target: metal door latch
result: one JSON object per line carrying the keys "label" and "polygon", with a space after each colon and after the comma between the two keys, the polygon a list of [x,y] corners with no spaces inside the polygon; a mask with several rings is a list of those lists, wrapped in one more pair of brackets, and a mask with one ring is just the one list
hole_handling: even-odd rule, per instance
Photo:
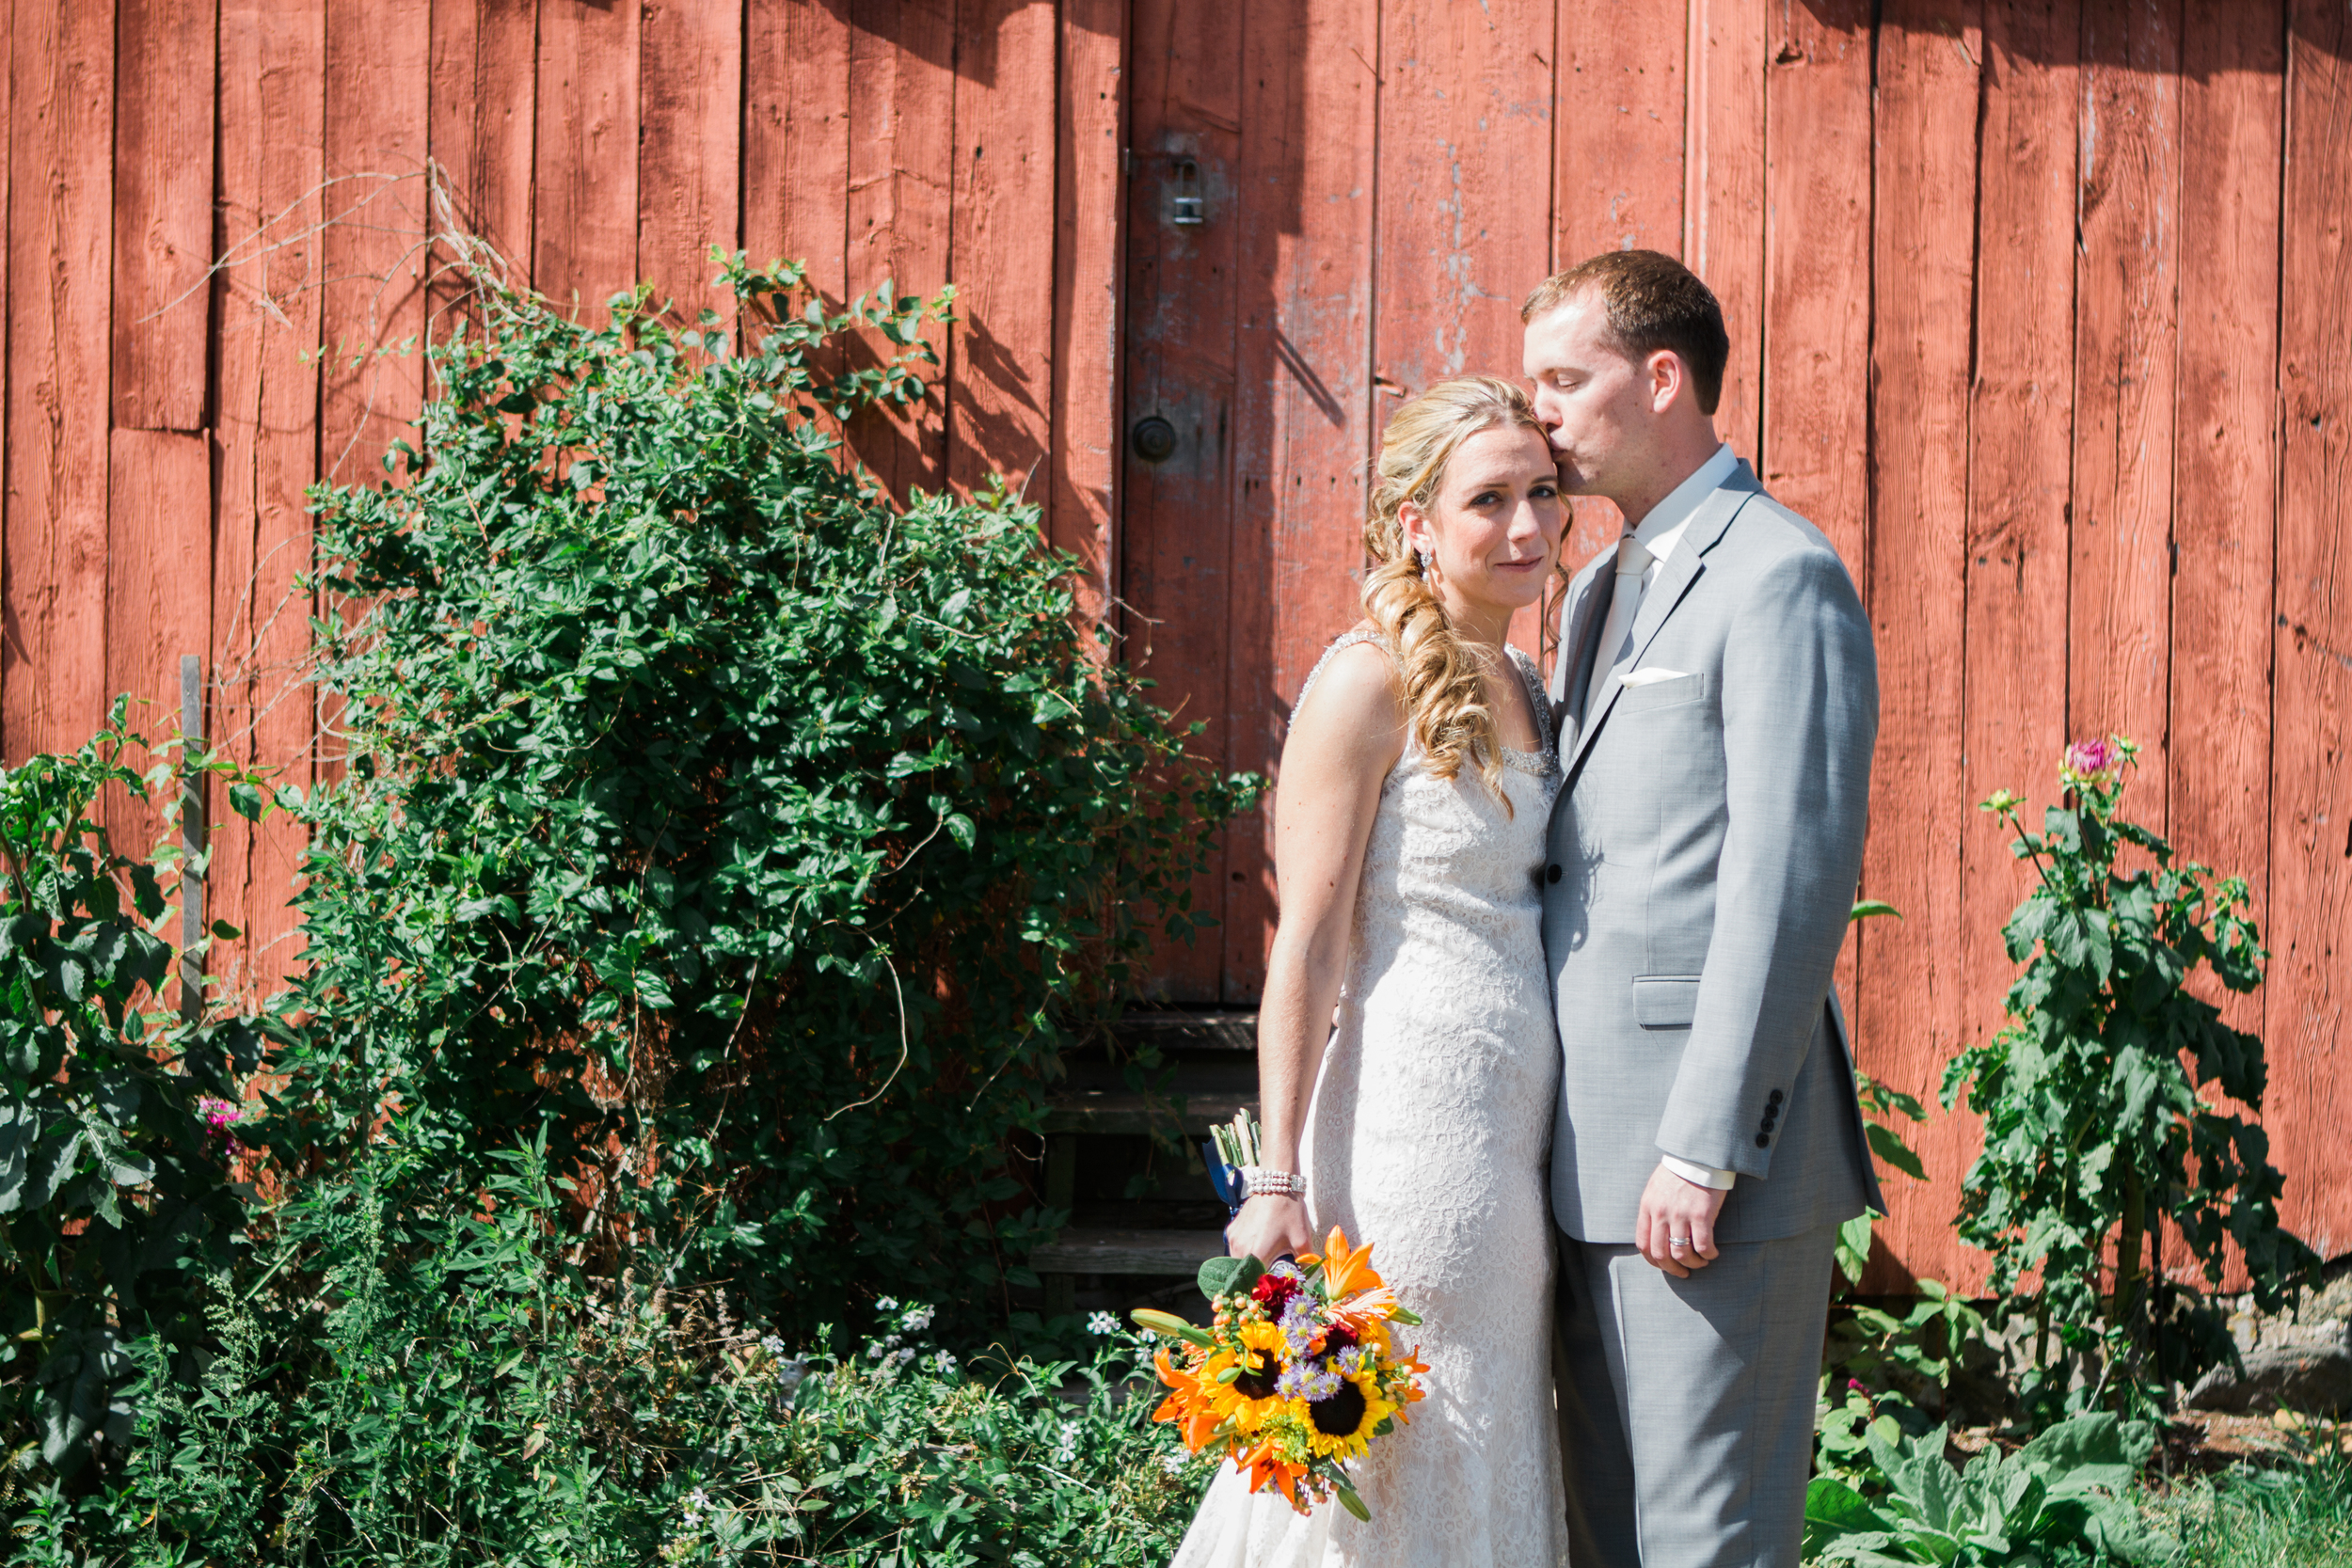
{"label": "metal door latch", "polygon": [[1168,215],[1171,224],[1185,227],[1202,226],[1205,222],[1205,200],[1202,193],[1199,166],[1195,159],[1178,159],[1174,166]]}

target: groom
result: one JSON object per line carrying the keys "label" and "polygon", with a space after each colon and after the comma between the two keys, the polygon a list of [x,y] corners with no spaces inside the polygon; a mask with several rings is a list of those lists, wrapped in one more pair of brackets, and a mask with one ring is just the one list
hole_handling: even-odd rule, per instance
{"label": "groom", "polygon": [[1830,977],[1860,872],[1878,696],[1871,632],[1844,565],[1817,528],[1770,498],[1712,426],[1729,346],[1718,302],[1695,275],[1655,251],[1597,256],[1540,285],[1523,307],[1525,363],[1568,491],[1615,501],[1628,531],[1571,583],[1550,690],[1566,779],[1550,824],[1542,925],[1565,1061],[1552,1152],[1554,1216],[1565,1236],[1560,1275],[1561,1403],[1571,1556],[1578,1568],[1797,1568],[1836,1226],[1880,1202]]}

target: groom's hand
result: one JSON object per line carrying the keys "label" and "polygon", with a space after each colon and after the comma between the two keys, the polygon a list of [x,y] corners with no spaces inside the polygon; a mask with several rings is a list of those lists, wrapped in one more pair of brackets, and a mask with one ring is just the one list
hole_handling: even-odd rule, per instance
{"label": "groom's hand", "polygon": [[[1719,1256],[1713,1225],[1727,1193],[1687,1180],[1661,1164],[1653,1172],[1641,1197],[1635,1231],[1635,1245],[1647,1261],[1676,1277],[1688,1277],[1692,1270],[1704,1267]],[[1689,1244],[1677,1249],[1672,1244],[1676,1238],[1685,1238]]]}

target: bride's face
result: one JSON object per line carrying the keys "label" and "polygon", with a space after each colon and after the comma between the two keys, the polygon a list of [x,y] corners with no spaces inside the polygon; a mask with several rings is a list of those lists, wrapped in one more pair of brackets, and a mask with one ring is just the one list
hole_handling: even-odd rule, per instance
{"label": "bride's face", "polygon": [[1454,452],[1428,510],[1408,502],[1399,510],[1407,548],[1432,552],[1432,586],[1456,615],[1506,623],[1514,610],[1537,603],[1559,555],[1565,513],[1553,455],[1543,435],[1514,425],[1488,429],[1467,437]]}

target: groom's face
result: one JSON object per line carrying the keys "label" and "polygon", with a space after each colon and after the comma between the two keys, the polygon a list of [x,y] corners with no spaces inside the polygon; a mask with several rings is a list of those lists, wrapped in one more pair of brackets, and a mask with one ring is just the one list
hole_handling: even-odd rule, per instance
{"label": "groom's face", "polygon": [[1647,367],[1626,355],[1608,327],[1604,302],[1589,288],[1527,325],[1524,337],[1524,371],[1534,385],[1533,403],[1549,432],[1565,490],[1569,494],[1612,496],[1621,481],[1646,470],[1646,447],[1655,439],[1657,391]]}

